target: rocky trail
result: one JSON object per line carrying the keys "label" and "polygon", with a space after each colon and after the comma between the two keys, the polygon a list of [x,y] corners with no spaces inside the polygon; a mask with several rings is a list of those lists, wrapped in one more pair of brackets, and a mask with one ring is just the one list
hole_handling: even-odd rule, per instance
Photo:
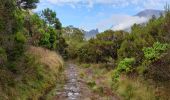
{"label": "rocky trail", "polygon": [[65,84],[63,88],[64,89],[56,93],[56,97],[55,95],[54,100],[116,100],[118,99],[112,98],[104,98],[101,96],[97,94],[90,90],[86,83],[83,79],[79,77],[79,70],[77,66],[73,64],[68,64],[67,69],[66,67],[65,74],[67,79]]}
{"label": "rocky trail", "polygon": [[64,86],[64,90],[63,90],[60,92],[58,92],[56,98],[55,96],[55,100],[79,100],[81,95],[80,92],[80,83],[78,82],[77,75],[78,75],[75,67],[73,64],[69,64],[68,67],[67,69],[66,67],[66,71],[65,71],[67,79],[66,84]]}

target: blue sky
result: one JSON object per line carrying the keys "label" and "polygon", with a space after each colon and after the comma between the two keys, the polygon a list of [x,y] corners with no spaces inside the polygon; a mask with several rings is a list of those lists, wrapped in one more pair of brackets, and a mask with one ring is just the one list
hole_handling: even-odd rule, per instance
{"label": "blue sky", "polygon": [[126,28],[125,27],[125,23],[136,22],[140,21],[144,21],[148,20],[144,18],[140,19],[142,18],[133,17],[133,15],[137,14],[138,12],[143,10],[146,9],[158,9],[163,10],[166,3],[170,4],[170,0],[40,0],[40,4],[39,2],[37,9],[34,11],[38,12],[46,8],[50,8],[55,11],[56,11],[58,17],[63,25],[64,26],[73,25],[73,26],[81,28],[85,30],[89,30],[99,28],[100,32],[110,28],[112,25],[116,29]]}

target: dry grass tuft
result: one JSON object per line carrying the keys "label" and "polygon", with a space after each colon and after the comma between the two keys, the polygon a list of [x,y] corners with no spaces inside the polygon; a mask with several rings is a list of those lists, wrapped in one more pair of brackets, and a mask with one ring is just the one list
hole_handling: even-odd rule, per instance
{"label": "dry grass tuft", "polygon": [[28,51],[29,53],[34,55],[40,58],[40,63],[44,64],[45,65],[51,69],[58,68],[63,66],[63,61],[62,57],[58,55],[55,51],[50,51],[44,48],[39,47],[35,47],[31,46]]}

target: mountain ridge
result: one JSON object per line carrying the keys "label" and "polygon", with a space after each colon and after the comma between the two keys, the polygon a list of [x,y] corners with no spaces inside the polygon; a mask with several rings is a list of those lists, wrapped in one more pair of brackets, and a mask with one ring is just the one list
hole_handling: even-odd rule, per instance
{"label": "mountain ridge", "polygon": [[164,11],[162,10],[150,9],[146,9],[141,11],[135,15],[133,16],[144,17],[152,17],[153,15],[157,17],[160,17],[161,13],[162,15]]}

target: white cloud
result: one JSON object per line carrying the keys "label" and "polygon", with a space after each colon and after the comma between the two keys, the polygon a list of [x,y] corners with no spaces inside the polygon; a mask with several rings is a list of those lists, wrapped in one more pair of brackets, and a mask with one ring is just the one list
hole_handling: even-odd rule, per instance
{"label": "white cloud", "polygon": [[143,17],[131,16],[128,16],[124,17],[124,20],[111,28],[114,30],[122,30],[130,28],[130,27],[136,23],[137,24],[139,24],[144,23],[148,21],[148,18]]}
{"label": "white cloud", "polygon": [[97,27],[102,30],[108,29],[110,28],[114,30],[122,30],[130,28],[132,25],[136,23],[137,24],[144,23],[148,21],[148,18],[142,17],[133,16],[125,15],[119,14],[121,15],[112,15],[112,17],[102,21],[97,24]]}
{"label": "white cloud", "polygon": [[[139,11],[145,9],[163,9],[164,5],[167,3],[169,3],[170,5],[170,0],[40,0],[41,2],[39,5],[37,12],[38,11],[43,9],[44,8],[49,7],[52,5],[50,4],[57,6],[69,6],[73,8],[87,7],[88,8],[87,10],[94,7],[94,6],[99,4],[104,5],[110,6],[113,7],[120,7],[118,8],[124,7],[128,8],[129,7],[136,8],[134,9]],[[135,23],[139,24],[140,23],[146,22],[148,20],[147,18],[143,18],[126,15],[116,14],[118,15],[111,15],[113,16],[109,18],[103,17],[107,19],[101,21],[100,20],[98,24],[95,19],[98,19],[101,15],[92,16],[90,15],[86,15],[91,17],[87,19],[83,19],[83,16],[82,19],[82,24],[79,25],[82,27],[86,27],[84,28],[89,29],[93,27],[99,28],[102,31],[109,28],[113,25],[112,29],[116,30],[125,29],[131,26]],[[108,14],[101,14],[105,11],[101,11],[103,12],[100,14],[107,16],[107,15],[111,16]],[[93,21],[94,19],[95,21]],[[133,6],[135,7],[132,7]]]}
{"label": "white cloud", "polygon": [[57,5],[69,5],[74,6],[72,5],[77,6],[83,6],[90,7],[90,8],[97,4],[112,5],[110,6],[117,7],[125,7],[130,5],[134,5],[138,6],[142,8],[160,8],[167,3],[170,3],[170,0],[46,0],[47,2]]}

